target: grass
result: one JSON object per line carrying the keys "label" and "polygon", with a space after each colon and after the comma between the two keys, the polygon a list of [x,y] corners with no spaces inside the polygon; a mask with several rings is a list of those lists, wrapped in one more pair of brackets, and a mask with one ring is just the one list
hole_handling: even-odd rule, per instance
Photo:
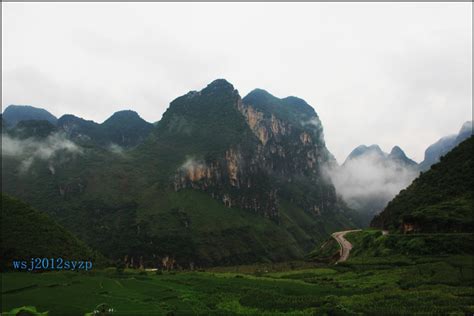
{"label": "grass", "polygon": [[[115,310],[114,315],[465,315],[474,313],[474,272],[472,248],[466,246],[473,234],[446,234],[382,235],[380,231],[371,229],[346,235],[354,247],[348,261],[337,264],[325,264],[320,261],[296,261],[276,263],[263,263],[251,265],[218,267],[196,271],[149,272],[129,269],[119,273],[115,268],[111,268],[86,272],[56,272],[40,273],[10,272],[2,274],[2,316],[18,307],[29,306],[40,312],[49,311],[49,315],[82,315],[92,312],[97,305],[105,303]],[[431,253],[404,250],[408,244],[420,245],[420,239]],[[446,251],[446,240],[452,240],[452,251]],[[465,246],[461,252],[459,245],[464,242]],[[321,251],[321,256],[325,257],[328,251]],[[329,246],[330,254],[335,247]],[[441,246],[429,248],[436,244]]]}
{"label": "grass", "polygon": [[165,272],[161,274],[128,270],[119,275],[112,269],[87,272],[14,273],[2,273],[2,313],[21,306],[35,306],[39,312],[49,311],[49,315],[82,315],[93,310],[99,304],[106,303],[117,311],[115,315],[221,315],[294,315],[416,315],[439,314],[462,315],[474,312],[474,277],[471,254],[439,257],[405,257],[404,264],[399,264],[401,256],[394,261],[384,258],[355,256],[342,264],[321,267],[292,263],[293,270],[283,264],[264,270],[260,264],[252,269],[248,266],[239,273],[231,271],[227,266],[225,272],[217,272],[218,268],[204,272]]}

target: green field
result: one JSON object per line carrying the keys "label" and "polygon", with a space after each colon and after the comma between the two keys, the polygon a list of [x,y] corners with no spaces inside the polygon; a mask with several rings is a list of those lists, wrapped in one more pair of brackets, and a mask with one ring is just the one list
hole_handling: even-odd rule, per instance
{"label": "green field", "polygon": [[[380,242],[388,237],[370,231],[353,234],[349,238],[360,248],[354,247],[354,254],[347,262],[336,265],[319,265],[309,262],[295,262],[276,264],[265,264],[216,268],[205,271],[189,271],[156,273],[133,270],[118,273],[115,268],[85,272],[68,272],[34,273],[12,272],[2,274],[2,312],[21,306],[34,306],[41,312],[49,311],[49,315],[82,315],[93,310],[99,303],[106,303],[116,311],[114,315],[309,315],[464,315],[474,313],[474,275],[472,254],[447,254],[435,256],[403,254],[372,255],[361,250],[363,239],[378,238]],[[400,236],[401,242],[410,237]],[[418,240],[420,236],[414,236],[412,240]]]}

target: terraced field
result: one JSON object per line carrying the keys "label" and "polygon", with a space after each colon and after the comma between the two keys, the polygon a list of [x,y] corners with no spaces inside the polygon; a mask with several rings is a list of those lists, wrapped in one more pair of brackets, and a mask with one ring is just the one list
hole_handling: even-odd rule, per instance
{"label": "terraced field", "polygon": [[382,257],[352,257],[348,260],[335,266],[300,268],[284,271],[271,265],[260,265],[243,267],[231,267],[204,272],[182,272],[157,274],[153,272],[139,272],[131,269],[119,274],[114,268],[98,271],[84,272],[20,273],[2,273],[2,311],[6,312],[21,306],[35,306],[39,312],[49,311],[49,315],[83,315],[94,310],[97,305],[105,303],[116,311],[111,315],[321,315],[337,315],[442,314],[463,315],[474,312],[473,265],[473,256],[412,257],[404,256]]}

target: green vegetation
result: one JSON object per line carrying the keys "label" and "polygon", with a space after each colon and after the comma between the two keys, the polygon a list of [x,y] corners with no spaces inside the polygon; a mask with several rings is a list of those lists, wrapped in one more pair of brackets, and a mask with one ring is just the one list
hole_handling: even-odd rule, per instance
{"label": "green vegetation", "polygon": [[[313,137],[314,142],[303,147],[299,132],[311,132],[314,128],[303,119],[315,118],[314,110],[301,100],[288,97],[281,105],[270,108],[283,120],[282,126],[293,120],[298,133],[286,134],[267,147],[263,154],[260,142],[250,128],[238,107],[240,98],[233,86],[224,80],[217,80],[201,91],[189,93],[173,101],[160,122],[155,126],[148,139],[136,147],[129,146],[115,151],[97,142],[112,135],[130,137],[143,123],[136,113],[129,111],[118,112],[101,125],[66,114],[58,120],[57,128],[64,131],[67,140],[73,140],[80,148],[74,153],[59,149],[47,159],[35,158],[35,152],[23,152],[21,156],[2,156],[2,191],[16,197],[45,212],[91,247],[112,260],[122,260],[126,257],[136,265],[142,260],[146,267],[160,266],[163,258],[169,255],[180,267],[248,264],[303,259],[306,253],[331,233],[344,227],[353,227],[353,214],[337,197],[333,186],[324,182],[318,168],[327,150],[321,140]],[[213,174],[192,183],[186,180],[180,183],[182,167],[189,160],[211,167]],[[238,186],[230,183],[229,167],[227,158],[237,168]],[[224,196],[232,198],[232,207],[227,207],[223,202]],[[295,116],[285,118],[281,111],[291,111]],[[234,160],[227,157],[230,150],[235,151]],[[277,147],[284,152],[280,155],[271,151]],[[271,130],[272,121],[265,121],[267,130]],[[104,138],[104,129],[110,130],[111,134]],[[297,112],[301,114],[302,121],[296,121]]]}
{"label": "green vegetation", "polygon": [[316,129],[318,132],[322,132],[322,126],[314,109],[303,100],[292,96],[281,99],[274,96],[262,89],[255,89],[243,98],[243,102],[254,107],[268,116],[274,115],[281,120],[287,121],[297,126]]}
{"label": "green vegetation", "polygon": [[9,316],[15,316],[19,315],[26,316],[48,316],[49,312],[38,312],[35,306],[23,306],[21,307],[15,308],[7,312],[2,313],[2,315]]}
{"label": "green vegetation", "polygon": [[[419,232],[472,232],[474,228],[474,220],[473,213],[474,197],[472,189],[474,185],[474,172],[473,155],[474,137],[471,137],[459,145],[445,156],[441,158],[440,162],[432,166],[430,170],[422,174],[406,189],[401,191],[387,206],[384,211],[373,219],[371,226],[394,230],[411,230]],[[411,225],[410,229],[406,228],[404,224]]]}
{"label": "green vegetation", "polygon": [[[215,268],[204,271],[146,272],[128,269],[119,273],[114,269],[108,269],[74,273],[70,272],[37,274],[15,273],[3,273],[2,306],[3,311],[27,304],[42,310],[49,310],[51,315],[82,315],[93,310],[97,305],[104,303],[113,308],[116,315],[146,314],[151,315],[223,315],[432,315],[436,314],[463,315],[474,312],[474,272],[472,264],[473,255],[465,252],[440,255],[436,253],[425,255],[397,253],[394,246],[390,254],[373,255],[370,250],[374,245],[385,244],[381,240],[390,236],[381,236],[380,232],[374,230],[348,234],[354,245],[353,254],[347,262],[326,266],[308,262],[296,262]],[[404,243],[404,239],[410,237],[418,241],[418,235],[404,236],[393,236],[396,245]],[[469,241],[472,237],[464,236]]]}
{"label": "green vegetation", "polygon": [[431,256],[429,255],[444,256],[457,254],[466,255],[474,255],[474,233],[449,233],[431,234],[427,233],[415,234],[389,234],[383,235],[381,231],[369,229],[359,233],[348,233],[345,238],[357,247],[351,251],[351,255],[354,261],[361,257],[382,257],[403,255],[404,256]]}
{"label": "green vegetation", "polygon": [[317,262],[330,263],[334,263],[339,257],[340,246],[334,238],[330,238],[325,241],[319,246],[315,249],[307,256],[309,260],[312,260]]}
{"label": "green vegetation", "polygon": [[[239,112],[236,106],[239,96],[231,84],[224,80],[216,80],[200,92],[191,92],[172,101],[169,107],[158,124],[153,136],[157,137],[140,149],[144,151],[156,149],[160,150],[159,159],[166,153],[160,147],[171,149],[168,154],[173,156],[168,158],[169,162],[174,161],[173,170],[181,164],[188,158],[207,161],[213,160],[220,157],[231,145],[240,146],[247,151],[256,144],[256,140],[242,115]],[[166,171],[168,166],[164,166]]]}
{"label": "green vegetation", "polygon": [[85,120],[69,114],[62,116],[57,123],[59,130],[63,131],[71,138],[84,145],[89,145],[109,146],[112,144],[128,148],[136,146],[145,141],[153,129],[153,124],[147,122],[140,117],[136,112],[129,110],[123,110],[115,113],[101,124],[91,121]]}
{"label": "green vegetation", "polygon": [[103,257],[92,250],[45,214],[38,211],[19,201],[2,194],[1,205],[2,203],[1,218],[1,258],[2,270],[11,268],[11,260],[15,259],[19,260],[33,258],[41,258],[45,257],[50,258],[61,257],[65,259],[78,260],[93,260],[95,264],[105,263]]}
{"label": "green vegetation", "polygon": [[14,127],[18,122],[30,120],[47,121],[54,125],[57,121],[56,117],[47,111],[43,109],[25,105],[9,105],[2,114],[2,118],[8,127]]}
{"label": "green vegetation", "polygon": [[44,138],[50,135],[56,131],[56,127],[48,121],[44,120],[30,120],[26,121],[22,121],[18,122],[18,123],[14,129],[9,130],[9,133],[13,136],[22,139],[31,138],[29,137],[38,138]]}

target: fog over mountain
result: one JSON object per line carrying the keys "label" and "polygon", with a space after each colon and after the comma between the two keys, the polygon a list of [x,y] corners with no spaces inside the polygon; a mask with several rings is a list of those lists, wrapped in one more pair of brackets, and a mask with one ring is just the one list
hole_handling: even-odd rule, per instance
{"label": "fog over mountain", "polygon": [[[3,147],[2,156],[24,156],[22,163],[17,169],[24,174],[36,160],[47,160],[54,157],[58,151],[81,153],[80,149],[72,140],[81,144],[96,144],[113,154],[125,157],[127,148],[136,146],[144,142],[151,132],[153,125],[142,119],[136,112],[129,110],[116,112],[101,124],[68,114],[57,119],[44,109],[30,106],[9,106],[2,116],[2,127],[5,122],[10,128],[10,135],[2,134]],[[363,221],[366,225],[373,215],[381,211],[392,198],[409,185],[419,172],[427,170],[443,156],[473,133],[471,121],[467,121],[462,126],[458,133],[444,137],[428,147],[425,152],[425,160],[418,165],[415,161],[409,158],[399,146],[394,146],[389,153],[385,153],[378,145],[360,145],[349,154],[343,164],[339,166],[331,153],[327,151],[328,159],[325,165],[324,174],[330,177],[335,186],[338,195],[342,196],[348,205],[362,214]],[[279,104],[273,110],[305,128],[314,129],[318,143],[325,145],[322,123],[318,116],[307,119],[287,111],[292,108],[310,114],[315,111],[303,100],[295,97],[279,99],[261,89],[256,89],[243,99],[249,104],[256,103],[256,108],[264,112],[270,110],[269,104]],[[190,155],[180,168],[193,174],[206,167],[202,160]],[[265,129],[254,127],[256,135],[266,142],[269,135]],[[252,112],[245,115],[250,115],[252,124],[261,119]],[[188,98],[195,96],[199,92],[189,92]],[[180,123],[181,128],[190,129]],[[10,123],[13,117],[15,124]]]}
{"label": "fog over mountain", "polygon": [[[470,3],[319,3],[186,3],[69,3],[47,3],[31,4],[4,2],[3,7],[3,92],[2,109],[11,104],[27,104],[44,106],[57,117],[69,113],[102,123],[110,114],[122,109],[133,108],[148,122],[158,121],[173,98],[190,90],[197,90],[216,78],[225,78],[234,83],[243,96],[256,87],[264,87],[279,97],[291,95],[303,96],[313,106],[324,123],[326,145],[341,163],[351,150],[361,143],[376,143],[386,149],[398,143],[415,161],[421,161],[426,147],[472,117],[472,19]],[[230,22],[229,16],[236,17],[236,23]]]}
{"label": "fog over mountain", "polygon": [[[52,161],[58,152],[77,154],[81,154],[83,150],[73,142],[67,139],[64,134],[58,133],[52,134],[45,138],[41,139],[30,138],[24,139],[15,138],[3,133],[2,134],[2,157],[12,157],[21,161],[18,170],[20,173],[24,173],[28,171],[33,163],[38,160],[45,161]],[[54,172],[50,164],[49,168],[52,173]]]}
{"label": "fog over mountain", "polygon": [[363,215],[366,225],[374,214],[380,212],[390,200],[404,188],[408,186],[414,178],[418,175],[417,163],[407,157],[400,147],[395,146],[389,154],[382,151],[378,145],[373,145],[369,146],[361,145],[353,150],[344,163],[340,166],[336,166],[326,169],[333,182],[338,193],[342,196],[349,206],[357,210]]}
{"label": "fog over mountain", "polygon": [[445,155],[463,141],[470,137],[473,133],[473,126],[472,121],[466,121],[462,126],[458,133],[450,135],[443,137],[433,144],[428,147],[425,152],[425,156],[424,160],[420,164],[420,170],[429,170],[430,166],[438,162],[439,162],[440,158]]}
{"label": "fog over mountain", "polygon": [[[69,114],[61,116],[55,124],[40,119],[32,120],[29,112],[46,111],[28,106],[21,121],[13,127],[2,129],[2,190],[52,215],[82,239],[111,258],[155,264],[157,258],[172,257],[182,265],[208,265],[302,258],[314,245],[314,240],[322,240],[335,230],[353,226],[358,217],[337,195],[333,185],[325,176],[324,167],[336,161],[325,145],[322,123],[313,107],[303,100],[294,96],[279,98],[262,89],[256,89],[242,98],[232,84],[223,79],[216,79],[199,91],[190,91],[171,102],[162,119],[156,124],[147,123],[135,111],[117,111],[101,124]],[[103,222],[109,223],[108,230],[103,230]]]}

